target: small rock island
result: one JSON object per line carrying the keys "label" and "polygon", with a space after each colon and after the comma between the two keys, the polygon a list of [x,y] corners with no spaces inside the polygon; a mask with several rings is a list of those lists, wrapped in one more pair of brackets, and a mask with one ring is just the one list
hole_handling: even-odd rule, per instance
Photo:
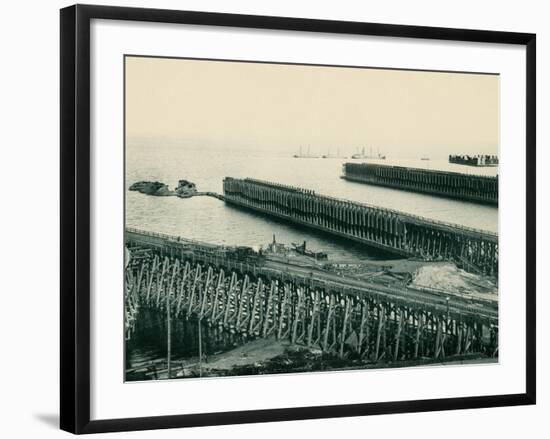
{"label": "small rock island", "polygon": [[166,184],[156,181],[140,181],[131,185],[129,189],[131,191],[137,191],[144,194],[148,195],[161,196],[169,196],[175,194],[169,188]]}
{"label": "small rock island", "polygon": [[164,183],[156,181],[139,181],[131,185],[129,189],[131,191],[136,191],[146,195],[159,196],[177,196],[181,198],[188,198],[197,194],[197,189],[195,184],[187,180],[183,179],[178,181],[178,185],[173,191]]}
{"label": "small rock island", "polygon": [[184,179],[178,181],[178,185],[175,190],[176,195],[181,198],[187,198],[197,194],[197,189],[195,184],[191,182]]}

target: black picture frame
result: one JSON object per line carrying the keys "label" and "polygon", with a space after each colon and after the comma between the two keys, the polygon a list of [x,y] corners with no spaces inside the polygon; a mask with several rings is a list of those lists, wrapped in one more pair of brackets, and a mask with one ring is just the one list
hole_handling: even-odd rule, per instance
{"label": "black picture frame", "polygon": [[[536,102],[536,35],[528,33],[520,33],[306,19],[119,7],[76,5],[62,9],[60,13],[60,58],[61,202],[61,280],[60,295],[61,317],[60,428],[76,434],[151,429],[338,417],[536,404],[536,315],[535,311],[536,281],[536,150]],[[90,420],[90,142],[90,23],[91,19],[121,20],[299,31],[476,42],[521,45],[526,47],[526,161],[527,165],[526,254],[526,393],[438,399],[275,409],[216,413],[188,414],[121,419]]]}

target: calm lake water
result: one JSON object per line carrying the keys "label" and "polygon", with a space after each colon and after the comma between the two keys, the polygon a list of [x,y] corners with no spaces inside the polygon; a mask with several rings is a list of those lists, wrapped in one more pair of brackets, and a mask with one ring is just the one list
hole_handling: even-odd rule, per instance
{"label": "calm lake water", "polygon": [[[296,159],[289,152],[196,146],[189,142],[143,141],[128,141],[126,153],[126,187],[139,180],[158,180],[174,188],[180,178],[195,182],[199,191],[223,192],[223,177],[228,176],[240,178],[250,177],[312,189],[321,194],[358,201],[438,220],[495,232],[498,230],[498,208],[404,191],[349,182],[340,178],[343,163],[352,159]],[[310,248],[326,250],[336,258],[352,254],[368,257],[370,253],[361,246],[264,217],[226,205],[221,201],[208,197],[181,199],[174,197],[153,197],[126,190],[126,225],[146,230],[166,233],[218,244],[257,246],[271,242],[274,233],[279,242],[287,243],[307,241]],[[378,163],[488,175],[497,175],[498,168],[479,168],[450,164],[445,159],[424,161],[420,160],[389,158]]]}

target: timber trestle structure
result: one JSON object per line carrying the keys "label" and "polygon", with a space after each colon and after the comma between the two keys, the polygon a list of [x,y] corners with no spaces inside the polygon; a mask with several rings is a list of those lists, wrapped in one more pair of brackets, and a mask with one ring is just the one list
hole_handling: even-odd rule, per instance
{"label": "timber trestle structure", "polygon": [[227,177],[224,180],[224,193],[226,202],[302,225],[356,241],[399,255],[409,257],[419,257],[426,260],[451,260],[467,271],[498,276],[498,235],[489,232],[436,221],[392,210],[355,202],[319,195],[310,190],[252,179],[238,179]]}
{"label": "timber trestle structure", "polygon": [[369,184],[406,190],[481,203],[498,205],[498,177],[466,174],[462,173],[394,166],[364,163],[344,163],[342,179]]}
{"label": "timber trestle structure", "polygon": [[260,337],[271,337],[314,348],[343,357],[355,355],[373,363],[422,359],[441,361],[458,356],[498,356],[498,322],[496,318],[483,317],[474,310],[470,313],[455,312],[447,306],[428,305],[378,293],[374,290],[343,287],[311,278],[292,275],[225,258],[214,258],[199,252],[198,257],[184,250],[182,244],[172,239],[167,245],[155,244],[153,239],[144,241],[136,234],[127,234],[126,243],[132,255],[126,273],[126,336],[130,337],[141,307],[169,311],[172,319],[192,317],[249,339]]}

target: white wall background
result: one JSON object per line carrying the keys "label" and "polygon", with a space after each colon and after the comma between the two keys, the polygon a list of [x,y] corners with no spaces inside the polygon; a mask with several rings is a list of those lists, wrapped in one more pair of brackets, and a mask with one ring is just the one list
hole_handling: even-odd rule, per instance
{"label": "white wall background", "polygon": [[[0,195],[0,219],[2,237],[0,245],[0,435],[4,437],[59,437],[66,434],[57,430],[58,414],[58,322],[59,242],[58,223],[59,199],[58,191],[59,91],[59,9],[71,2],[32,1],[4,3],[0,17],[0,128],[0,172],[2,184]],[[111,1],[105,0],[97,3],[104,4],[334,19],[388,23],[470,28],[537,33],[538,79],[538,268],[538,402],[537,406],[307,421],[117,434],[108,437],[160,437],[215,438],[219,437],[270,438],[311,436],[320,437],[405,437],[409,439],[442,436],[453,438],[544,436],[550,425],[544,415],[550,415],[550,381],[545,375],[550,325],[543,317],[550,309],[542,294],[549,284],[542,276],[550,263],[550,256],[542,254],[543,245],[550,247],[549,235],[542,227],[550,214],[548,207],[543,204],[550,181],[542,172],[550,163],[549,155],[542,147],[548,139],[548,129],[544,122],[549,119],[549,78],[550,15],[543,1],[528,0],[507,2],[501,0],[445,2],[434,0],[340,1],[274,0],[260,2],[252,0]]]}

